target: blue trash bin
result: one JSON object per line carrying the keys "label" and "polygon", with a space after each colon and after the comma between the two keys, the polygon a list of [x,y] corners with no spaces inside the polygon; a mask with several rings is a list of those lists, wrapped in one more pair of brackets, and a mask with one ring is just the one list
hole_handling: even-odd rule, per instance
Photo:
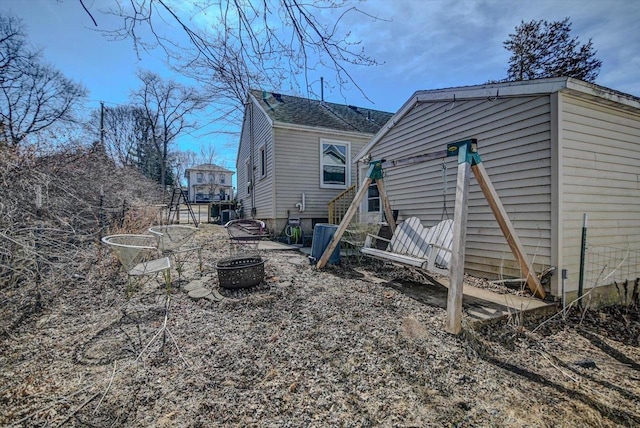
{"label": "blue trash bin", "polygon": [[[328,247],[336,230],[338,229],[338,225],[323,223],[319,223],[314,226],[311,254],[309,258],[311,264],[315,264],[319,261],[327,247]],[[328,262],[335,265],[340,263],[340,246],[339,242],[329,259]]]}

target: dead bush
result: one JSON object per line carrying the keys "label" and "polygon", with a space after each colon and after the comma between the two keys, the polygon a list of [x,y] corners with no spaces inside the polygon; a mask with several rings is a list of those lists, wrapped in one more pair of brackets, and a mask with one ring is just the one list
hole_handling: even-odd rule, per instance
{"label": "dead bush", "polygon": [[29,148],[3,148],[0,152],[0,298],[2,309],[0,313],[0,324],[11,329],[31,314],[46,306],[67,283],[82,281],[83,275],[98,258],[100,237],[112,231],[125,232],[139,232],[153,223],[155,215],[152,205],[161,202],[161,189],[134,170],[117,167],[98,145],[91,147],[68,147],[54,151],[45,155]]}

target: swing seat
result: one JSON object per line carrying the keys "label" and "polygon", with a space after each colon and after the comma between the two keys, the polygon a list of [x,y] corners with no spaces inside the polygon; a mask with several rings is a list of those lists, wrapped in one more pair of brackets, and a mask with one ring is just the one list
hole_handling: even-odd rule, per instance
{"label": "swing seat", "polygon": [[[429,272],[449,276],[449,263],[451,259],[453,240],[453,220],[444,220],[430,228],[423,227],[420,220],[415,217],[410,217],[396,227],[391,239],[386,239],[376,235],[368,234],[361,252],[368,256],[417,268]],[[378,240],[388,243],[385,249],[378,249],[376,244]]]}

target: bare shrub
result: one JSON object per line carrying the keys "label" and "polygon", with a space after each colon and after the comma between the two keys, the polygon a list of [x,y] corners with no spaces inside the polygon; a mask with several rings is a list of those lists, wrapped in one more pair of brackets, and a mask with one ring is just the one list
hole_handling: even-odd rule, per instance
{"label": "bare shrub", "polygon": [[19,324],[31,314],[40,310],[50,302],[65,285],[82,281],[88,268],[99,259],[99,238],[112,230],[137,232],[154,222],[152,204],[160,202],[161,193],[157,186],[132,169],[118,168],[106,155],[98,144],[90,148],[70,147],[53,151],[45,155],[29,148],[5,148],[0,153],[0,299],[1,303],[0,324],[10,328]]}

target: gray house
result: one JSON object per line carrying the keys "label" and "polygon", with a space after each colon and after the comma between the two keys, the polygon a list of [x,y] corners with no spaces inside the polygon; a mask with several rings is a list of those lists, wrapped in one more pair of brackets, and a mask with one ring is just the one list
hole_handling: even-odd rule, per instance
{"label": "gray house", "polygon": [[237,172],[237,196],[243,216],[263,220],[274,233],[281,233],[290,218],[300,219],[304,232],[311,232],[315,223],[328,221],[328,201],[355,185],[357,172],[353,170],[350,160],[355,153],[361,150],[391,117],[391,113],[262,91],[251,91],[248,95],[236,164]]}
{"label": "gray house", "polygon": [[[420,91],[415,93],[372,140],[353,156],[354,164],[363,169],[368,165],[360,159],[400,159],[443,150],[447,143],[473,138],[478,139],[478,149],[487,172],[537,272],[552,266],[558,269],[546,288],[554,297],[562,294],[562,270],[567,269],[565,289],[569,297],[575,296],[579,285],[582,231],[584,214],[588,217],[587,234],[588,249],[583,280],[584,291],[593,296],[613,290],[609,297],[617,298],[615,288],[606,286],[627,281],[630,291],[640,271],[640,98],[570,78],[553,78],[537,80]],[[444,217],[453,217],[457,163],[456,158],[444,158],[385,169],[384,180],[392,208],[399,211],[399,219],[417,215],[426,227],[435,224]],[[486,278],[521,277],[518,266],[478,185],[473,177],[469,197],[465,271]],[[364,213],[377,205],[365,200],[360,208]]]}

